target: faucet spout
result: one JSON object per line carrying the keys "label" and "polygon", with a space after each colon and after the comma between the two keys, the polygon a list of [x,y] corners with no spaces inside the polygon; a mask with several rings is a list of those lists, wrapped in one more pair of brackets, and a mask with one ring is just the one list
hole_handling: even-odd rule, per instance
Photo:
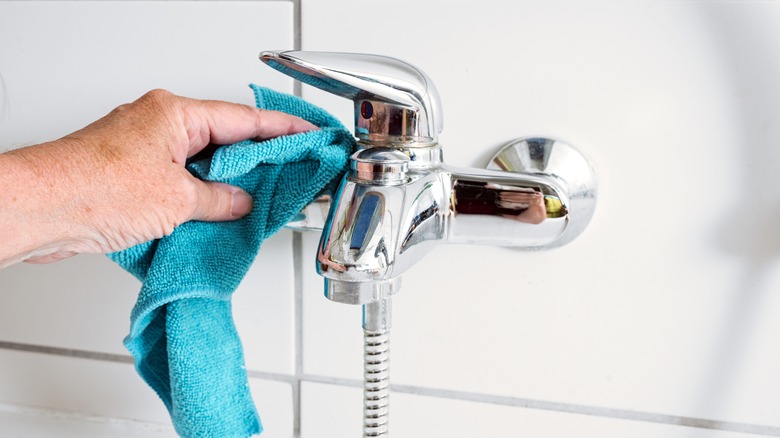
{"label": "faucet spout", "polygon": [[424,181],[432,180],[434,176],[408,170],[409,158],[403,153],[390,148],[369,148],[355,153],[351,158],[351,171],[342,181],[331,207],[322,235],[317,255],[317,272],[325,278],[326,296],[332,300],[346,303],[363,304],[388,297],[400,289],[400,275],[422,256],[411,257],[403,250],[405,225],[410,215],[410,211],[417,203],[408,203],[409,198]]}

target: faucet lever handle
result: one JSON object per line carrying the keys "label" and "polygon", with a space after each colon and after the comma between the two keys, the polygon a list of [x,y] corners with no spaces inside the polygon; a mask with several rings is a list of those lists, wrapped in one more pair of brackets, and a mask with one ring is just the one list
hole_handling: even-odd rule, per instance
{"label": "faucet lever handle", "polygon": [[417,67],[397,59],[378,55],[311,51],[264,51],[259,55],[262,61],[277,70],[300,81],[339,96],[352,100],[354,104],[355,136],[367,147],[380,146],[405,147],[430,146],[435,143],[443,128],[442,111],[438,93],[431,79]]}

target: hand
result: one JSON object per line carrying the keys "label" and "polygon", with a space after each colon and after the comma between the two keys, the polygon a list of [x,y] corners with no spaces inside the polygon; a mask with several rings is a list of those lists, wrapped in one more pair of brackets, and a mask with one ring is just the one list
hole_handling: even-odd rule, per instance
{"label": "hand", "polygon": [[55,261],[79,253],[103,253],[121,250],[139,243],[169,235],[179,224],[191,220],[217,221],[232,220],[246,215],[252,208],[251,197],[237,187],[195,179],[184,167],[185,161],[211,144],[222,145],[253,138],[264,139],[316,129],[315,125],[291,115],[224,102],[195,100],[176,96],[163,90],[154,90],[132,103],[120,106],[103,118],[76,132],[56,141],[0,154],[0,183],[4,188],[0,198],[0,260],[0,268],[21,260],[38,263]]}
{"label": "hand", "polygon": [[533,204],[538,204],[544,201],[543,200],[541,193],[534,191],[530,192],[516,191],[507,191],[499,191],[499,198],[497,205],[500,207],[508,209],[527,209]]}
{"label": "hand", "polygon": [[512,210],[517,210],[517,214],[508,215],[508,214],[503,215],[504,217],[511,218],[518,221],[533,224],[538,224],[544,221],[548,217],[543,195],[539,192],[533,191],[529,192],[519,191],[500,191],[497,205],[502,208]]}

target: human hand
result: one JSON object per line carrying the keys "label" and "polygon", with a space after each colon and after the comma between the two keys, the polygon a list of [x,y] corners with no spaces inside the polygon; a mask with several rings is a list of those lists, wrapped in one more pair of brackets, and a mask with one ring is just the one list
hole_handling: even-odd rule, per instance
{"label": "human hand", "polygon": [[186,160],[211,144],[222,145],[249,139],[264,139],[318,129],[307,121],[287,114],[224,102],[195,100],[177,96],[163,90],[153,90],[132,103],[120,106],[103,118],[76,132],[56,141],[0,154],[0,183],[6,188],[0,196],[0,239],[6,243],[0,247],[0,268],[21,260],[38,263],[52,262],[79,253],[103,253],[121,250],[143,242],[168,235],[180,224],[190,220],[219,221],[236,219],[247,214],[252,208],[252,198],[239,188],[220,183],[202,181],[195,178],[184,168]]}
{"label": "human hand", "polygon": [[512,218],[518,221],[533,224],[538,224],[544,221],[547,217],[547,213],[543,196],[540,192],[534,191],[517,191],[501,190],[499,193],[498,206],[505,209],[518,211],[516,214],[505,214],[504,217]]}
{"label": "human hand", "polygon": [[499,207],[510,209],[527,209],[533,204],[538,204],[543,201],[541,193],[533,191],[532,192],[512,191],[499,191],[499,199],[497,203]]}

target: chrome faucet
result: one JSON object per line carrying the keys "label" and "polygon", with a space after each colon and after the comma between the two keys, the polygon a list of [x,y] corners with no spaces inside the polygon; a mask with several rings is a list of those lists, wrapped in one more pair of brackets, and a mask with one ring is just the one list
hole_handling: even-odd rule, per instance
{"label": "chrome faucet", "polygon": [[488,244],[536,250],[560,246],[580,235],[592,217],[596,202],[596,178],[587,160],[571,145],[544,138],[525,138],[510,142],[493,157],[486,169],[455,168],[443,163],[442,146],[436,141],[443,128],[442,108],[435,85],[423,71],[398,59],[375,55],[294,51],[266,51],[259,56],[268,65],[300,81],[353,101],[358,150],[350,157],[350,169],[331,201],[327,219],[322,220],[323,202],[307,207],[297,227],[323,229],[317,255],[317,272],[325,278],[325,295],[333,301],[363,305],[363,326],[366,336],[366,379],[364,387],[364,436],[387,436],[388,394],[388,335],[391,325],[391,296],[400,290],[402,275],[432,249],[442,243]]}

